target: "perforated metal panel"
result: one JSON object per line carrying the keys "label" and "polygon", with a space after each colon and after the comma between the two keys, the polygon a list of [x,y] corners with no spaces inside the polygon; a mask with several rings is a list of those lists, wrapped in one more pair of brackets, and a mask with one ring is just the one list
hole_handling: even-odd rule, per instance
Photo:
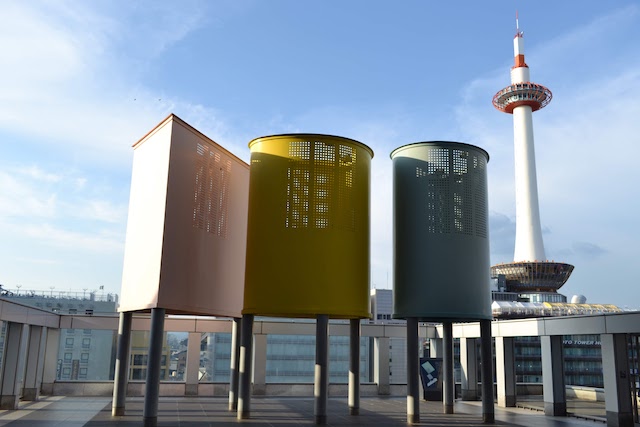
{"label": "perforated metal panel", "polygon": [[290,141],[288,151],[290,165],[287,169],[287,194],[285,228],[304,228],[311,227],[321,229],[332,227],[340,227],[355,230],[356,207],[352,199],[353,183],[357,157],[356,150],[348,145],[327,143],[322,141]]}
{"label": "perforated metal panel", "polygon": [[426,320],[454,319],[454,320],[491,318],[489,282],[489,247],[488,242],[486,168],[488,156],[485,151],[472,145],[449,142],[423,142],[398,148],[391,154],[394,164],[394,317],[416,317]]}
{"label": "perforated metal panel", "polygon": [[486,184],[485,173],[486,159],[473,154],[466,150],[436,147],[424,148],[425,165],[415,166],[415,178],[423,183],[417,183],[426,191],[426,204],[424,205],[429,233],[459,233],[487,237],[487,219],[485,210],[486,198]]}
{"label": "perforated metal panel", "polygon": [[345,138],[313,134],[260,137],[250,143],[251,153],[250,204],[244,313],[262,315],[310,317],[326,313],[332,317],[353,318],[369,316],[369,190],[371,150],[359,142]]}
{"label": "perforated metal panel", "polygon": [[211,147],[198,143],[196,149],[196,155],[194,161],[194,193],[193,226],[224,238],[227,233],[229,186],[231,174],[231,161],[222,159],[221,154]]}

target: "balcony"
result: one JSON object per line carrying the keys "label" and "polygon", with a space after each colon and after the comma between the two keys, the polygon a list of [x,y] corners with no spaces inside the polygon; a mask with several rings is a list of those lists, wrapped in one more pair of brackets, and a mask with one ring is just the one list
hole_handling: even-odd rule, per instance
{"label": "balcony", "polygon": [[[117,315],[60,315],[0,299],[0,317],[6,331],[3,362],[13,363],[12,358],[24,355],[27,374],[24,379],[23,398],[31,399],[35,389],[36,399],[46,395],[49,402],[55,402],[55,397],[72,402],[101,402],[100,416],[104,419],[113,391],[112,369],[115,350],[113,345],[118,323]],[[204,402],[214,408],[228,400],[228,368],[231,325],[231,320],[186,316],[169,316],[165,322],[167,347],[162,364],[165,380],[160,383],[161,406],[188,406]],[[287,402],[283,397],[308,397],[288,407],[304,419],[304,408],[312,402],[313,381],[290,381],[300,376],[289,374],[304,372],[296,367],[282,372],[281,368],[295,362],[312,363],[303,353],[313,347],[314,322],[262,319],[254,323],[255,353],[253,387],[254,396],[270,397],[263,401],[257,398],[255,417]],[[405,326],[401,324],[383,325],[363,322],[361,343],[363,359],[360,381],[363,406],[369,405],[370,416],[390,420],[388,425],[405,424],[401,414],[405,407],[406,384],[402,376],[405,355],[400,353],[404,348]],[[640,336],[640,313],[616,313],[590,316],[537,319],[507,320],[493,322],[493,337],[502,340],[523,336],[543,339],[551,334],[562,339],[565,335],[588,334],[601,335],[603,352],[610,351],[612,341]],[[345,361],[344,347],[340,345],[349,335],[349,323],[337,321],[330,324],[330,365],[335,368],[330,377],[330,413],[338,417],[348,389],[346,371],[340,367]],[[150,317],[139,314],[133,318],[132,369],[144,369]],[[141,407],[145,381],[131,379],[127,388],[129,419],[135,419],[136,408]],[[43,343],[42,366],[38,368],[38,357],[30,357],[28,349],[21,351],[18,338],[28,332],[32,342],[39,332]],[[442,338],[441,326],[421,324],[418,334],[424,344],[433,344]],[[462,340],[475,340],[479,333],[477,323],[454,325],[454,336]],[[295,345],[300,345],[300,357],[273,358],[274,350],[279,344],[290,350]],[[479,407],[471,403],[457,402],[460,413],[478,416]],[[284,423],[291,417],[289,413],[279,412],[274,416]],[[603,357],[603,370],[606,385],[609,359]],[[83,354],[84,339],[90,339],[91,352]],[[171,343],[173,333],[185,338],[183,342]],[[76,331],[76,338],[71,342],[65,333],[69,330]],[[433,403],[422,402],[425,412],[433,411]],[[542,360],[548,357],[544,345],[541,350]],[[501,379],[498,383],[498,396],[507,389],[501,389]],[[527,396],[519,394],[517,400],[529,401]],[[91,338],[82,338],[87,331],[91,331]],[[16,402],[16,408],[30,404]],[[519,387],[520,392],[534,387]],[[497,363],[505,363],[502,355]],[[195,358],[189,349],[196,349]],[[42,377],[33,376],[41,371]],[[358,425],[355,420],[348,425]],[[637,372],[637,366],[629,372]]]}

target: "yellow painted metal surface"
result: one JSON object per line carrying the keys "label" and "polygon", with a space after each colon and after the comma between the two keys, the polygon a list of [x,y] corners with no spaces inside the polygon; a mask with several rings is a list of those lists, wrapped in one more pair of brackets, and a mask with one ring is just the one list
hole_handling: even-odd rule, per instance
{"label": "yellow painted metal surface", "polygon": [[268,316],[289,317],[314,317],[318,314],[326,314],[333,318],[370,318],[369,297],[369,233],[370,164],[373,153],[370,148],[354,140],[334,136],[311,134],[264,136],[250,142],[251,158],[246,276],[243,313]]}

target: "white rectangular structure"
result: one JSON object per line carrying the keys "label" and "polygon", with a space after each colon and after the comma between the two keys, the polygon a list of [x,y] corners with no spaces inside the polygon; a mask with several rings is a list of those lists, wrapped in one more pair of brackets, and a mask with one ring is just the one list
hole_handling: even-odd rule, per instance
{"label": "white rectangular structure", "polygon": [[134,145],[134,156],[121,295],[120,311],[135,311],[164,308],[168,314],[190,314],[240,317],[243,302],[248,205],[249,165],[244,162],[172,114]]}

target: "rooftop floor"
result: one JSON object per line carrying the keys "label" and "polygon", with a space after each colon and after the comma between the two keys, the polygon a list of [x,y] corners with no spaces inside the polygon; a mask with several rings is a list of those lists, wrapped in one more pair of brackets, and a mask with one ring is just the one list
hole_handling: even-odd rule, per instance
{"label": "rooftop floor", "polygon": [[[259,425],[288,427],[302,425],[313,425],[314,398],[255,398],[251,400],[252,419],[240,422],[236,420],[236,413],[227,411],[228,403],[227,398],[191,397],[163,398],[159,399],[158,426],[175,427]],[[49,427],[74,427],[141,426],[143,417],[143,398],[127,398],[127,415],[120,417],[111,417],[111,397],[79,397],[49,396],[35,402],[23,402],[18,411],[0,411],[0,426]],[[346,398],[330,398],[328,405],[328,426],[374,426],[379,427],[406,426],[406,399],[401,397],[383,398],[360,398],[360,416],[349,416]],[[456,413],[451,415],[442,414],[442,403],[420,401],[421,426],[483,426],[481,402],[468,402],[456,401],[454,409]],[[544,427],[549,426],[576,427],[580,426],[597,427],[605,424],[601,422],[570,417],[549,417],[540,412],[528,409],[495,407],[496,425],[506,426]],[[604,403],[579,401],[579,406],[598,413],[604,410]],[[532,407],[542,407],[541,399],[525,402]],[[568,402],[569,411],[576,406],[575,402]]]}

